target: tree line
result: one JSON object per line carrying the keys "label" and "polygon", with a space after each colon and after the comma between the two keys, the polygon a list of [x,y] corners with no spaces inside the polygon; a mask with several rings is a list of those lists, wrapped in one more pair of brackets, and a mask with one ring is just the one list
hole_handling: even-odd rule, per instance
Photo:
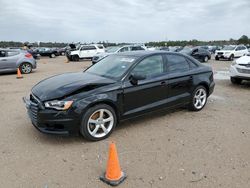
{"label": "tree line", "polygon": [[[155,46],[153,47],[160,46],[185,46],[190,45],[194,46],[211,45],[223,46],[224,45],[232,45],[243,44],[247,46],[250,46],[250,38],[247,37],[249,36],[243,35],[238,39],[234,39],[224,40],[204,41],[197,40],[195,39],[191,40],[173,41],[154,41],[145,43],[146,46]],[[53,47],[62,48],[68,45],[68,43],[61,42],[47,42],[33,43],[25,42],[5,41],[0,41],[0,48],[13,47],[22,47],[26,44],[32,44],[33,47]],[[127,43],[113,43],[106,41],[100,41],[97,43],[102,44],[106,47],[120,45],[129,44]]]}

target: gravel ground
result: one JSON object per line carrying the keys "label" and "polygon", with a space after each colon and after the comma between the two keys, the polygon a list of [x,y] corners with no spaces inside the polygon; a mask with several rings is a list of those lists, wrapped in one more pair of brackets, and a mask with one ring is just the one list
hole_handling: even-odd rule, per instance
{"label": "gravel ground", "polygon": [[249,82],[239,86],[231,85],[227,72],[231,62],[210,60],[208,64],[212,66],[215,72],[216,84],[215,92],[209,99],[205,108],[199,112],[190,112],[183,108],[172,111],[162,111],[124,122],[118,127],[108,139],[98,142],[88,142],[81,137],[67,137],[51,136],[42,134],[35,129],[28,118],[21,98],[27,95],[34,84],[47,77],[56,74],[81,70],[89,66],[91,62],[87,61],[65,63],[65,57],[58,57],[53,59],[45,58],[38,60],[38,69],[29,75],[24,75],[24,79],[17,79],[15,74],[0,75],[0,79],[2,108],[0,110],[0,187],[23,187],[27,188],[82,187],[110,187],[99,180],[99,176],[105,171],[109,142],[113,139],[116,143],[122,169],[128,174],[128,178],[119,187],[169,187],[173,188],[188,187],[207,187],[211,188],[218,187],[246,188],[250,187],[250,86]]}

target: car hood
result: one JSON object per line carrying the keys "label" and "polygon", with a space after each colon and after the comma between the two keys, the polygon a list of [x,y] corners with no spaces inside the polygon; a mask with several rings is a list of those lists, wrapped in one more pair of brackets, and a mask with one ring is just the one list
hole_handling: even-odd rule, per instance
{"label": "car hood", "polygon": [[115,83],[115,81],[110,79],[99,76],[85,72],[78,72],[76,73],[67,73],[59,75],[54,76],[41,81],[36,85],[32,88],[32,93],[42,101],[42,102],[55,99],[59,99],[64,97],[69,96],[72,94],[80,92],[86,92],[108,84]]}
{"label": "car hood", "polygon": [[250,56],[243,56],[238,59],[236,61],[237,64],[250,64]]}

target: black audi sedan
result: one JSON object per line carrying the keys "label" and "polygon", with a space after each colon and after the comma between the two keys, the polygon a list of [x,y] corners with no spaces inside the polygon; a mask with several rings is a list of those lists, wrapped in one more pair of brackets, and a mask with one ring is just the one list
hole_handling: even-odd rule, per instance
{"label": "black audi sedan", "polygon": [[163,108],[175,108],[181,106],[188,106],[189,110],[197,111],[201,110],[206,104],[208,96],[213,92],[215,84],[213,78],[213,73],[211,68],[200,63],[191,57],[180,53],[159,51],[140,51],[136,52],[121,53],[108,56],[84,71],[73,73],[66,73],[48,78],[40,82],[32,88],[31,93],[28,97],[23,98],[30,118],[34,126],[43,133],[60,134],[66,135],[80,133],[88,140],[96,141],[108,137],[120,121]]}
{"label": "black audi sedan", "polygon": [[180,52],[181,53],[189,55],[201,62],[206,62],[211,59],[211,55],[210,52],[202,47],[196,47],[194,48],[187,47],[183,48]]}

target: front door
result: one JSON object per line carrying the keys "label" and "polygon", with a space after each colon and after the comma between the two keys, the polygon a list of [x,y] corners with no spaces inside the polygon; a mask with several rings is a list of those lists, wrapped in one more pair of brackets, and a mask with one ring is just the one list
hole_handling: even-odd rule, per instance
{"label": "front door", "polygon": [[125,81],[123,85],[123,101],[124,99],[123,113],[124,117],[152,109],[164,104],[164,99],[166,99],[166,80],[167,76],[165,72],[165,68],[164,61],[162,55],[154,55],[144,59],[136,65],[134,69],[131,71],[130,75],[144,75],[146,79],[138,81],[137,85],[134,85],[128,80]]}

